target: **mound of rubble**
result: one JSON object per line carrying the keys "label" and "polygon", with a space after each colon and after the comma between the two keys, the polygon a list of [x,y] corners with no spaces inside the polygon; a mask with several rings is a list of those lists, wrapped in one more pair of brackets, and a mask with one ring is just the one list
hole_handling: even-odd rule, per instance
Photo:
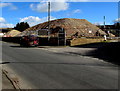
{"label": "mound of rubble", "polygon": [[21,33],[20,31],[16,30],[12,30],[8,32],[3,36],[10,37],[14,37]]}
{"label": "mound of rubble", "polygon": [[[73,35],[77,33],[79,35],[77,36],[81,36],[92,37],[97,36],[96,33],[99,33],[100,36],[105,35],[103,34],[107,34],[105,32],[100,29],[96,26],[87,21],[88,20],[82,19],[67,18],[62,18],[64,19],[58,19],[50,21],[50,29],[53,30],[57,27],[61,27],[62,28],[66,31],[67,37],[71,37]],[[22,32],[19,36],[22,35],[27,35],[25,34],[29,33],[29,31],[34,31],[42,29],[47,29],[48,27],[48,22],[44,22],[44,23],[39,24],[35,26],[29,28]]]}

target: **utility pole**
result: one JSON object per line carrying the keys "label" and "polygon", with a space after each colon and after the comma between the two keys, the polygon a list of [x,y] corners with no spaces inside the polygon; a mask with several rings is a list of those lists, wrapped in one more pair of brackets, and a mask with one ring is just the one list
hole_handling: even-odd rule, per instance
{"label": "utility pole", "polygon": [[[120,18],[120,0],[118,3],[118,19]],[[118,37],[120,37],[120,28],[118,28],[118,33],[119,31]],[[117,26],[120,26],[120,23],[118,20],[118,22],[119,25]]]}
{"label": "utility pole", "polygon": [[50,2],[48,2],[48,41],[49,43],[50,35]]}
{"label": "utility pole", "polygon": [[[104,32],[105,30],[105,16],[103,17],[104,25]],[[104,36],[104,41],[106,41],[106,33]]]}
{"label": "utility pole", "polygon": [[105,19],[106,17],[104,15],[104,30],[105,28]]}

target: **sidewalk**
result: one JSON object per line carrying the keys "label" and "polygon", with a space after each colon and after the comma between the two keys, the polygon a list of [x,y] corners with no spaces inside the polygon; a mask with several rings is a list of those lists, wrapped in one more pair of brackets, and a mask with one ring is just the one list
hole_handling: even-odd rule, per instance
{"label": "sidewalk", "polygon": [[2,72],[2,89],[15,89],[12,83],[6,75]]}
{"label": "sidewalk", "polygon": [[13,75],[8,73],[7,71],[2,69],[2,90],[12,89],[11,90],[17,89],[17,91],[21,90],[20,89],[19,85],[18,84],[18,79],[14,76]]}

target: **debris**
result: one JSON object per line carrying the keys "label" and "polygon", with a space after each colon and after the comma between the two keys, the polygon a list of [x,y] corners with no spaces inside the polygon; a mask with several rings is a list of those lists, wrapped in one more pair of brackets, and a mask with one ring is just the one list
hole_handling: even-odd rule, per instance
{"label": "debris", "polygon": [[3,36],[10,37],[14,37],[22,32],[18,31],[19,30],[12,30],[8,32]]}
{"label": "debris", "polygon": [[[88,20],[82,19],[67,18],[62,18],[64,19],[58,19],[50,21],[50,27],[51,31],[55,29],[56,27],[60,27],[64,29],[66,32],[67,37],[70,37],[75,34],[78,33],[78,36],[85,36],[89,37],[93,36],[92,37],[96,36],[96,32],[99,31],[100,35],[104,35],[107,34],[96,26],[87,21]],[[35,26],[29,28],[24,31],[20,34],[17,36],[26,35],[32,31],[35,31],[44,29],[48,29],[48,22],[44,22],[44,23],[39,24]]]}

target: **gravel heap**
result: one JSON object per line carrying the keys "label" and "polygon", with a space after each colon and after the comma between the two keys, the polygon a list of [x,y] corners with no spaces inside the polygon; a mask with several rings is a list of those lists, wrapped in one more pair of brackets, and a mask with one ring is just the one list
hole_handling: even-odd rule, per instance
{"label": "gravel heap", "polygon": [[[64,28],[65,32],[66,30],[67,37],[70,37],[78,32],[78,35],[81,36],[85,36],[89,37],[93,36],[92,37],[96,36],[96,32],[98,31],[100,35],[102,35],[106,34],[105,32],[100,29],[95,25],[94,25],[86,20],[84,19],[80,19],[68,18],[64,18],[62,19],[58,19],[50,21],[50,28],[54,30],[57,26],[58,27]],[[33,30],[31,31],[41,30],[39,29],[44,29],[48,28],[48,22],[44,22],[44,23],[39,24],[29,28],[24,31],[19,35],[18,36],[22,35],[26,35],[30,32],[29,31]]]}

